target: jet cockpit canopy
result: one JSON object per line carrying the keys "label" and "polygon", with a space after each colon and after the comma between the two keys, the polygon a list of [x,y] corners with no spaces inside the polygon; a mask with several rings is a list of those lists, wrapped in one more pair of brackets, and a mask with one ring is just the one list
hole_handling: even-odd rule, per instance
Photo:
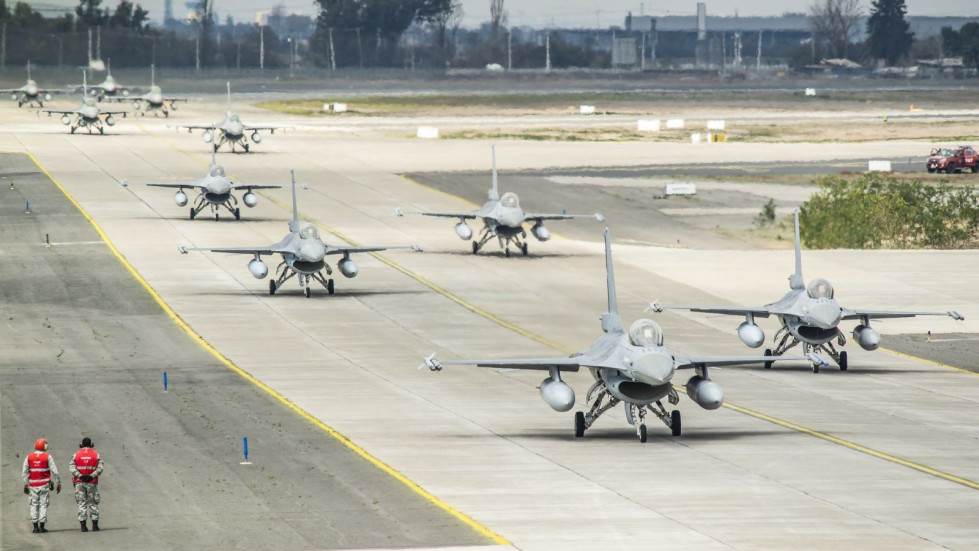
{"label": "jet cockpit canopy", "polygon": [[831,299],[834,298],[834,289],[832,285],[828,280],[821,278],[816,278],[810,282],[807,288],[807,293],[810,298],[818,299],[819,298],[827,298]]}
{"label": "jet cockpit canopy", "polygon": [[316,227],[312,225],[307,225],[300,230],[300,234],[301,238],[306,239],[319,239],[318,231]]}
{"label": "jet cockpit canopy", "polygon": [[629,329],[629,339],[632,345],[637,346],[644,347],[663,346],[664,340],[663,332],[660,326],[655,322],[649,319],[640,319],[633,322]]}
{"label": "jet cockpit canopy", "polygon": [[506,207],[515,208],[519,208],[519,200],[516,194],[512,192],[507,192],[502,196],[501,200],[501,204]]}

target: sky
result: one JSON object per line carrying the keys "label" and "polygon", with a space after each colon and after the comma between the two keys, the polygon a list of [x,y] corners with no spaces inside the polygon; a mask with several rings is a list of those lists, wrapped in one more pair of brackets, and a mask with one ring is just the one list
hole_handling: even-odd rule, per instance
{"label": "sky", "polygon": [[[511,24],[545,27],[606,28],[612,25],[623,25],[626,14],[631,11],[635,15],[695,15],[697,0],[504,0]],[[805,12],[815,0],[707,0],[707,15],[724,16],[752,16],[779,15],[786,12]],[[979,6],[960,0],[906,0],[909,15],[954,16],[966,16],[979,14]],[[270,10],[275,0],[215,0],[215,8],[222,20],[229,14],[238,22],[253,21],[256,12]],[[462,26],[475,27],[489,20],[489,0],[461,0],[465,14]],[[315,15],[316,9],[312,0],[283,0],[287,11]],[[133,0],[148,10],[152,21],[158,22],[162,20],[164,0]],[[46,0],[27,3],[69,6],[77,6],[78,0]],[[186,14],[185,0],[173,0],[174,15],[179,18]],[[103,0],[103,6],[113,8],[119,0]],[[871,0],[860,0],[865,12],[869,10]]]}

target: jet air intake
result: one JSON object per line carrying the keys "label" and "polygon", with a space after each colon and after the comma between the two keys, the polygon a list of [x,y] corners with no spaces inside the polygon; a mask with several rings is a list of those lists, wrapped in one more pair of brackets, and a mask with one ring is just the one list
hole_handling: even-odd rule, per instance
{"label": "jet air intake", "polygon": [[713,410],[719,408],[723,403],[723,390],[719,385],[708,379],[695,375],[689,379],[686,385],[687,396],[703,408],[709,410]]}
{"label": "jet air intake", "polygon": [[458,236],[463,240],[469,240],[473,234],[472,230],[464,221],[460,221],[455,227],[455,230]]}
{"label": "jet air intake", "polygon": [[542,399],[554,410],[560,412],[564,412],[568,411],[574,406],[575,400],[575,394],[572,388],[561,380],[557,374],[557,378],[549,377],[542,381],[539,388]]}
{"label": "jet air intake", "polygon": [[753,323],[745,321],[738,327],[737,334],[744,344],[752,348],[758,348],[764,343],[765,337],[764,331],[760,327]]}
{"label": "jet air intake", "polygon": [[532,228],[532,232],[536,239],[540,241],[546,241],[550,239],[551,235],[550,231],[541,223],[536,223]]}
{"label": "jet air intake", "polygon": [[876,350],[879,346],[880,342],[880,336],[877,331],[868,326],[862,324],[855,327],[853,331],[853,337],[863,349],[870,351]]}
{"label": "jet air intake", "polygon": [[181,188],[174,196],[174,200],[175,204],[179,207],[185,207],[188,203],[188,197],[185,192]]}

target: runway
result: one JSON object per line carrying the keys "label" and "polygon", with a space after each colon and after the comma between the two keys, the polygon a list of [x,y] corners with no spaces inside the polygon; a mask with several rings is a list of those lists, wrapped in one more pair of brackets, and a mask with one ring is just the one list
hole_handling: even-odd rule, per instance
{"label": "runway", "polygon": [[[621,410],[610,411],[580,440],[573,438],[571,414],[555,414],[537,396],[540,375],[460,368],[437,373],[414,369],[433,350],[443,359],[552,356],[584,349],[599,335],[605,296],[600,224],[592,221],[553,223],[556,239],[531,243],[531,257],[506,258],[492,245],[475,257],[454,234],[451,221],[394,217],[395,206],[467,211],[480,196],[458,198],[405,179],[401,173],[488,170],[489,142],[423,141],[369,129],[361,134],[308,128],[267,137],[251,154],[217,157],[242,182],[286,184],[290,167],[310,189],[299,193],[299,213],[319,225],[327,242],[422,246],[427,252],[393,251],[357,258],[362,273],[355,279],[338,278],[336,296],[317,288],[308,300],[292,285],[269,297],[266,282],[253,279],[240,256],[177,252],[177,247],[268,245],[285,236],[290,207],[287,190],[272,190],[239,221],[188,220],[166,190],[120,186],[118,181],[186,181],[202,176],[209,156],[199,136],[173,132],[157,121],[122,122],[104,137],[70,136],[56,121],[34,120],[4,103],[0,150],[29,152],[96,221],[119,252],[190,328],[237,366],[408,479],[518,549],[654,548],[665,549],[969,549],[977,539],[979,382],[976,375],[885,351],[865,352],[849,344],[851,371],[812,373],[807,365],[722,370],[715,375],[732,407],[706,412],[681,396],[685,434],[673,438],[663,426],[651,425],[650,442],[639,445]],[[167,475],[102,491],[135,512],[141,499],[163,506],[167,477],[181,476],[185,497],[210,482],[216,492],[192,511],[215,547],[266,548],[267,524],[248,522],[263,502],[241,477],[236,450],[242,417],[254,419],[272,440],[279,466],[300,452],[335,477],[301,477],[305,507],[319,512],[299,529],[263,510],[262,521],[285,532],[292,548],[411,548],[491,543],[430,506],[379,508],[389,527],[376,539],[355,541],[359,526],[344,521],[335,486],[359,488],[375,469],[355,460],[341,465],[323,450],[338,442],[208,356],[157,309],[101,245],[61,246],[73,253],[78,284],[132,289],[113,301],[146,323],[116,323],[98,334],[131,331],[126,354],[172,357],[175,373],[218,383],[195,385],[194,407],[210,408],[195,431],[113,435],[107,421],[93,437],[124,481],[126,452],[140,465],[171,467]],[[746,250],[718,237],[675,247],[671,215],[651,211],[646,239],[628,197],[605,197],[602,207],[613,235],[619,299],[625,321],[641,317],[647,302],[750,304],[769,302],[782,295],[793,263],[789,250]],[[924,318],[880,324],[886,348],[888,333],[976,333],[979,291],[969,284],[979,265],[975,251],[805,251],[805,277],[828,276],[844,306],[962,311],[967,321]],[[108,373],[96,362],[107,349],[86,324],[64,317],[64,336],[30,345],[39,367],[60,350],[86,350],[98,418],[113,419],[126,412],[140,419],[173,418],[158,384],[159,366],[130,367],[146,380],[120,389],[105,383],[129,358],[119,356]],[[531,143],[497,147],[501,170],[608,168],[694,161],[704,150],[688,145]],[[3,373],[4,541],[30,542],[16,472],[36,429],[17,405],[27,373]],[[671,348],[679,352],[751,354],[734,336],[739,320],[669,313],[656,315]],[[792,156],[827,162],[921,149],[919,143],[773,145],[763,156]],[[8,332],[7,347],[22,346],[64,300],[50,293],[27,329]],[[83,429],[66,422],[67,408],[45,425],[49,439],[70,445]],[[205,457],[186,472],[154,455],[150,443],[168,439],[167,453]],[[738,143],[712,150],[719,162],[746,162],[763,155]],[[98,237],[52,225],[46,232],[56,242],[98,241]],[[180,111],[187,122],[211,118],[218,99]],[[243,119],[291,124],[293,119],[243,108]],[[529,193],[524,209],[545,212],[547,193]],[[114,320],[112,306],[88,307],[91,320]],[[162,542],[169,522],[139,518]],[[404,501],[420,498],[390,479],[385,487]],[[7,263],[5,269],[31,280],[32,265]],[[395,510],[428,515],[424,521],[400,523]],[[587,375],[568,378],[583,404]],[[71,511],[60,510],[57,523],[75,529]],[[352,499],[372,511],[371,491]],[[228,452],[210,449],[212,432]],[[56,392],[44,391],[60,407],[68,408]],[[69,448],[55,455],[64,471]],[[31,289],[19,287],[3,308]],[[229,516],[227,502],[242,508]],[[54,502],[69,509],[64,494]]]}

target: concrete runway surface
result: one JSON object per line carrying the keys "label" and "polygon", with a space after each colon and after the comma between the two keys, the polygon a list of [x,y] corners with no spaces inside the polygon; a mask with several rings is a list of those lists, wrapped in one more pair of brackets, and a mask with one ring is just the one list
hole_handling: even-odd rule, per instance
{"label": "concrete runway surface", "polygon": [[[290,207],[288,190],[271,190],[254,209],[243,209],[242,220],[189,219],[167,190],[119,185],[119,181],[187,181],[202,177],[210,155],[200,136],[174,132],[161,119],[123,120],[104,136],[70,135],[55,119],[40,118],[0,103],[0,151],[30,152],[95,221],[130,264],[191,329],[238,367],[414,483],[518,549],[971,549],[979,538],[974,518],[979,511],[979,381],[973,373],[886,351],[865,352],[849,343],[850,371],[811,373],[808,364],[717,371],[729,407],[706,412],[682,396],[683,436],[651,423],[650,442],[639,444],[621,409],[608,412],[581,440],[573,438],[572,415],[552,412],[538,397],[539,374],[460,368],[437,373],[413,369],[433,350],[443,359],[555,356],[583,349],[599,335],[605,296],[600,223],[585,220],[550,224],[559,236],[546,243],[531,242],[531,256],[507,258],[492,244],[474,257],[452,231],[453,221],[391,216],[394,209],[467,210],[481,195],[456,197],[402,178],[403,173],[485,170],[488,188],[489,142],[408,140],[399,120],[366,121],[354,132],[242,107],[244,121],[298,125],[298,130],[268,137],[249,154],[217,157],[240,182],[287,184],[290,167],[310,189],[300,192],[299,210],[332,243],[420,245],[428,252],[393,251],[356,257],[362,271],[355,280],[338,277],[335,297],[316,287],[308,300],[293,283],[270,298],[266,281],[252,279],[241,256],[193,252],[182,257],[176,247],[265,246],[285,236]],[[6,361],[3,375],[3,541],[33,543],[16,472],[35,435],[44,431],[63,470],[81,431],[89,431],[111,463],[104,500],[133,518],[122,538],[138,538],[137,526],[149,526],[149,548],[173,548],[167,537],[191,537],[174,520],[196,529],[203,544],[241,548],[410,548],[492,543],[390,480],[391,507],[372,503],[378,470],[354,458],[339,465],[336,440],[210,357],[165,318],[118,264],[96,237],[67,217],[47,223],[55,254],[77,267],[29,261],[30,244],[4,245],[5,305],[28,319],[26,328],[8,319],[7,345],[37,366],[55,365],[37,390],[58,408],[34,422],[26,410],[36,377]],[[645,237],[628,197],[605,197],[602,207],[613,236],[620,306],[627,322],[644,315],[645,303],[759,304],[781,297],[793,264],[789,250],[753,250],[706,239],[692,248],[672,246],[673,216],[651,211]],[[975,251],[805,251],[804,275],[829,277],[843,306],[961,311],[968,319],[921,318],[877,324],[885,342],[893,334],[976,333],[979,292],[971,283],[979,264]],[[608,168],[697,163],[704,150],[689,144],[509,142],[496,147],[501,170]],[[710,150],[718,163],[760,162],[782,157],[823,163],[918,154],[920,142],[752,146],[730,143]],[[656,314],[672,350],[689,353],[752,354],[734,335],[739,320],[678,313]],[[236,464],[244,424],[257,427],[256,455],[270,453],[304,501],[279,501],[294,490],[269,489],[265,473]],[[384,519],[384,535],[370,541],[346,510],[352,499]],[[221,98],[180,110],[180,123],[218,120]],[[133,367],[142,360],[172,362],[177,379],[167,396],[159,388],[160,366]],[[77,527],[64,494],[55,499],[56,526]],[[41,214],[50,195],[34,200],[19,183],[12,218],[25,199]],[[43,293],[33,284],[66,285],[66,278],[83,289],[70,302],[64,290]],[[118,431],[112,421],[123,415],[158,429]],[[139,508],[173,502],[165,492],[179,492],[178,506],[147,516]],[[77,412],[84,398],[71,387],[81,379],[92,397],[90,414]],[[541,204],[547,194],[532,194],[526,210],[545,211],[568,206]],[[335,481],[310,481],[304,469],[329,469]],[[568,376],[583,405],[587,374]],[[201,417],[173,423],[181,407],[203,409]],[[307,511],[300,522],[282,521],[285,509]],[[182,379],[195,381],[193,397],[180,396]],[[4,171],[33,172],[22,157]],[[73,543],[91,535],[48,534]],[[98,419],[91,429],[67,416]],[[131,335],[118,350],[103,342]],[[290,540],[272,546],[278,528]],[[37,255],[50,255],[36,235]],[[618,215],[629,221],[618,238]],[[174,398],[194,400],[172,410]]]}

